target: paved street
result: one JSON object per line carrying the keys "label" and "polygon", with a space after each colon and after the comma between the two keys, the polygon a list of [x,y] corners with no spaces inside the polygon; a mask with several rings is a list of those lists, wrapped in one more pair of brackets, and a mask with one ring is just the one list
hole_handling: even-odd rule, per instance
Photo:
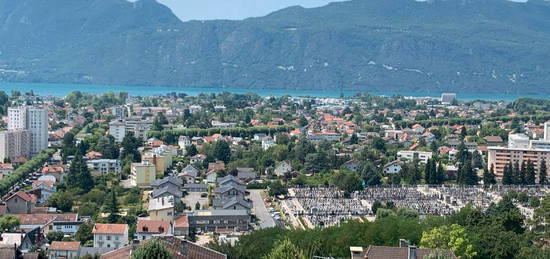
{"label": "paved street", "polygon": [[250,194],[250,199],[252,200],[253,204],[253,209],[256,216],[260,221],[260,228],[264,228],[275,227],[275,222],[267,210],[265,204],[261,195],[262,190],[249,190]]}

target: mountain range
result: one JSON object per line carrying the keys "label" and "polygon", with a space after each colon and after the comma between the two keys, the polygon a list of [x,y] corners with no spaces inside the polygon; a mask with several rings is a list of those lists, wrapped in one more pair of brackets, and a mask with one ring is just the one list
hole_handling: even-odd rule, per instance
{"label": "mountain range", "polygon": [[355,0],[330,4],[319,8],[290,7],[264,17],[235,21],[222,20],[181,22],[167,7],[152,0],[139,0],[133,3],[123,0],[0,0],[0,81],[74,83],[125,85],[155,85],[187,87],[210,87],[299,89],[422,92],[495,93],[550,93],[550,1],[532,0],[526,3],[516,3],[503,0]]}

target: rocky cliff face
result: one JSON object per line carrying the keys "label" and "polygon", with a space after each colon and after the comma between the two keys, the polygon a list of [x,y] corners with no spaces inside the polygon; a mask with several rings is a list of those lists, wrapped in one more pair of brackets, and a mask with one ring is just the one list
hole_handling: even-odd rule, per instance
{"label": "rocky cliff face", "polygon": [[221,86],[249,88],[324,89],[347,89],[377,91],[430,91],[530,93],[550,90],[548,80],[550,73],[550,3],[540,0],[520,4],[499,0],[456,0],[421,2],[410,0],[355,0],[312,9],[291,7],[261,18],[233,21],[181,22],[165,7],[152,0],[143,0],[133,3],[122,0],[0,0],[0,80],[10,81],[69,82],[107,84],[198,86]]}

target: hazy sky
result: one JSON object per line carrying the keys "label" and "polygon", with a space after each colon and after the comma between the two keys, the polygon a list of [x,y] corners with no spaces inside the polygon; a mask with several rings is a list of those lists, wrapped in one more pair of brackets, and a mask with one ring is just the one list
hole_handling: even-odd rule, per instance
{"label": "hazy sky", "polygon": [[174,13],[182,20],[199,20],[222,19],[242,19],[250,17],[264,16],[272,12],[289,6],[300,5],[304,7],[316,7],[325,5],[331,2],[344,1],[342,0],[156,0],[166,5],[171,8]]}

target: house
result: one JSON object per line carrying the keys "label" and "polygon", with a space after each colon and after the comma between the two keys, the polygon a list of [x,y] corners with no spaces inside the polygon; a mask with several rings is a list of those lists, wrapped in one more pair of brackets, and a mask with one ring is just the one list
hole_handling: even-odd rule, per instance
{"label": "house", "polygon": [[188,183],[184,185],[183,189],[188,192],[207,192],[208,190],[208,186],[205,184],[198,184],[192,183]]}
{"label": "house", "polygon": [[189,165],[185,167],[180,174],[189,175],[190,175],[196,178],[200,172],[199,170],[192,165]]}
{"label": "house", "polygon": [[44,204],[49,198],[56,190],[55,183],[52,181],[48,181],[36,180],[32,182],[32,190],[29,191],[29,193],[34,194],[37,198],[37,203]]}
{"label": "house", "polygon": [[94,225],[92,232],[94,240],[94,247],[102,247],[113,248],[117,249],[124,246],[128,244],[128,224],[100,224],[98,223]]}
{"label": "house", "polygon": [[173,195],[168,197],[162,197],[155,199],[150,199],[148,205],[149,219],[154,220],[171,222],[174,218],[175,214],[175,204]]}
{"label": "house", "polygon": [[[61,231],[67,234],[76,233],[78,226],[81,222],[78,221],[78,214],[74,213],[36,213],[32,214],[14,214],[19,220],[20,224],[19,229],[32,229],[39,228],[46,234],[51,231]],[[59,223],[55,225],[54,223]]]}
{"label": "house", "polygon": [[47,175],[52,175],[56,178],[56,182],[59,182],[63,180],[63,175],[65,172],[65,168],[61,166],[47,166],[43,168],[42,169],[41,171],[44,176]]}
{"label": "house", "polygon": [[188,236],[189,234],[189,224],[188,217],[187,215],[183,215],[176,219],[174,225],[174,235],[177,236]]}
{"label": "house", "polygon": [[423,163],[427,163],[427,160],[432,158],[432,152],[414,151],[402,151],[404,150],[400,151],[397,154],[398,159],[401,159],[409,161],[413,161],[414,159],[418,159]]}
{"label": "house", "polygon": [[281,177],[288,173],[292,172],[292,166],[290,162],[288,161],[282,161],[275,167],[274,172],[274,174],[280,177]]}
{"label": "house", "polygon": [[120,160],[114,159],[96,159],[94,160],[90,160],[86,162],[87,165],[90,170],[92,175],[96,176],[100,176],[109,173],[114,173],[118,174],[122,172],[122,163]]}
{"label": "house", "polygon": [[197,163],[203,163],[206,158],[206,155],[200,154],[198,154],[190,158],[190,163],[194,164]]}
{"label": "house", "polygon": [[246,194],[246,187],[233,183],[228,183],[230,184],[223,185],[219,187],[215,188],[214,193],[215,191],[216,198],[223,199],[221,200],[226,200],[232,198],[236,196],[244,197]]}
{"label": "house", "polygon": [[10,214],[28,214],[32,212],[32,207],[36,204],[37,200],[35,196],[22,191],[18,191],[7,198],[5,200],[7,210],[6,212]]}
{"label": "house", "polygon": [[69,242],[53,241],[48,249],[49,258],[52,259],[68,259],[79,258],[80,256],[80,242],[76,241]]}
{"label": "house", "polygon": [[163,197],[167,197],[171,196],[176,198],[176,201],[181,201],[182,195],[183,197],[182,192],[180,188],[175,187],[171,185],[169,185],[162,188],[155,188],[151,194],[151,198],[155,199]]}
{"label": "house", "polygon": [[218,184],[220,187],[224,185],[233,184],[240,185],[244,185],[244,183],[242,181],[231,175],[227,175],[227,176],[220,178],[217,179]]}
{"label": "house", "polygon": [[189,137],[185,136],[180,136],[178,139],[178,146],[179,146],[181,150],[186,150],[186,148],[192,144],[192,143]]}
{"label": "house", "polygon": [[157,189],[169,187],[169,186],[173,188],[179,189],[182,187],[183,183],[184,182],[180,179],[175,177],[164,177],[164,178],[157,180],[151,183],[151,187]]}
{"label": "house", "polygon": [[386,174],[395,174],[400,172],[402,168],[399,161],[397,160],[390,162],[385,165],[384,164],[383,171]]}
{"label": "house", "polygon": [[237,172],[237,177],[238,179],[246,182],[249,181],[256,179],[256,173],[253,168],[236,168]]}
{"label": "house", "polygon": [[12,173],[15,169],[13,165],[14,164],[8,163],[2,163],[4,164],[0,164],[0,179]]}
{"label": "house", "polygon": [[343,168],[352,172],[358,172],[360,167],[360,164],[358,160],[356,159],[351,159],[343,164]]}
{"label": "house", "polygon": [[487,136],[483,138],[487,143],[487,145],[491,146],[495,146],[500,145],[504,143],[503,139],[499,136]]}
{"label": "house", "polygon": [[217,177],[217,172],[215,171],[209,171],[206,175],[207,183],[212,184],[212,183],[216,183]]}
{"label": "house", "polygon": [[146,240],[152,238],[153,236],[164,235],[172,235],[172,228],[170,222],[167,221],[151,220],[138,219],[137,225],[136,227],[135,238],[139,240]]}
{"label": "house", "polygon": [[190,228],[195,230],[197,232],[212,232],[216,233],[225,232],[229,232],[248,231],[250,228],[250,214],[245,210],[210,210],[206,211],[196,211],[188,216]]}
{"label": "house", "polygon": [[35,229],[30,229],[25,232],[21,233],[2,233],[0,236],[0,246],[13,246],[11,247],[17,246],[20,251],[26,253],[39,247],[45,243],[45,239],[44,239],[42,234],[40,228],[33,228]]}
{"label": "house", "polygon": [[214,209],[227,210],[243,210],[250,211],[252,207],[252,204],[248,201],[247,201],[241,196],[235,196],[228,199],[219,199],[217,198],[213,200],[213,205]]}

